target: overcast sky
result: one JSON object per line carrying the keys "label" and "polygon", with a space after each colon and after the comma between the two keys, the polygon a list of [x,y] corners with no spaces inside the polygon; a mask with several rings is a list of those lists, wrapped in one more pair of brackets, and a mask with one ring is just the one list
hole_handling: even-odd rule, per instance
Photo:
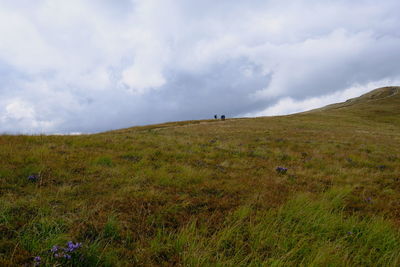
{"label": "overcast sky", "polygon": [[0,133],[66,133],[79,132],[88,133],[146,124],[169,121],[212,118],[214,114],[224,114],[228,117],[287,114],[306,110],[354,97],[380,86],[400,84],[400,0],[339,0],[335,1],[299,0],[61,0],[0,0]]}

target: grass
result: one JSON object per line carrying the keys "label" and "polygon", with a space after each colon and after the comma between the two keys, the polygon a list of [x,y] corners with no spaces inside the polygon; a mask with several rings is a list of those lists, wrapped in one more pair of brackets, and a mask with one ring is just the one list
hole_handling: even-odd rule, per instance
{"label": "grass", "polygon": [[[191,121],[132,128],[92,135],[72,136],[0,136],[0,266],[33,265],[34,256],[40,256],[43,265],[106,266],[152,266],[156,265],[225,266],[338,266],[399,266],[400,178],[400,95],[395,93],[398,88],[383,88],[357,99],[325,108],[295,115],[246,119]],[[56,260],[49,251],[55,245],[64,246],[69,240],[83,243],[70,260]],[[277,166],[288,168],[287,173],[276,173]],[[33,174],[40,176],[36,182],[26,179]]]}
{"label": "grass", "polygon": [[[257,213],[251,206],[243,206],[229,216],[220,230],[207,237],[207,228],[204,228],[200,232],[195,224],[189,226],[168,240],[172,245],[163,245],[162,248],[171,248],[175,251],[183,254],[183,263],[188,265],[257,266],[263,265],[276,266],[304,265],[309,266],[332,266],[355,265],[360,266],[385,265],[398,266],[400,260],[399,233],[381,218],[358,218],[354,216],[346,216],[343,210],[344,200],[347,193],[345,189],[340,190],[332,190],[324,194],[320,200],[314,200],[306,194],[302,194],[284,204],[281,208]],[[162,240],[157,237],[157,244],[163,244]]]}

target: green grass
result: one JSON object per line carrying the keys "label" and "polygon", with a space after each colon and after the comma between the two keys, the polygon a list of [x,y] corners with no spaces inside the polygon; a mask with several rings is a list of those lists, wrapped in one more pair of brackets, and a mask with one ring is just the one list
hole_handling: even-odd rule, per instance
{"label": "green grass", "polygon": [[[381,218],[359,218],[355,216],[346,216],[343,209],[346,190],[333,190],[322,195],[322,199],[314,200],[306,194],[302,194],[289,201],[277,210],[273,210],[258,212],[251,206],[242,206],[226,219],[222,228],[208,237],[206,228],[199,228],[194,224],[190,225],[175,236],[171,237],[161,248],[170,248],[176,254],[182,254],[183,263],[189,265],[252,266],[266,265],[271,266],[296,266],[300,265],[313,266],[341,266],[345,265],[366,266],[398,266],[400,260],[399,233],[388,223]],[[157,244],[163,244],[162,240],[157,236]]]}
{"label": "green grass", "polygon": [[[32,265],[34,256],[41,256],[43,265],[104,266],[153,266],[157,265],[226,266],[399,266],[400,133],[400,95],[395,93],[398,88],[383,88],[354,100],[305,113],[277,117],[179,122],[132,128],[92,135],[72,136],[0,136],[0,266],[13,266]],[[63,246],[69,240],[83,244],[70,261],[55,259],[49,251],[55,245]],[[279,166],[288,168],[287,174],[279,174],[274,170]],[[28,181],[27,177],[32,174],[40,175],[37,182]]]}

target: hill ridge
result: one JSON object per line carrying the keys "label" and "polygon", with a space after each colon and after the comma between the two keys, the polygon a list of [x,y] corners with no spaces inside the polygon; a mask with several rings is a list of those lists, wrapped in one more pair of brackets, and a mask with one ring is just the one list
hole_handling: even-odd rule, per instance
{"label": "hill ridge", "polygon": [[397,95],[398,95],[399,91],[400,91],[400,87],[396,86],[386,86],[388,87],[383,87],[375,89],[360,96],[359,97],[351,98],[343,102],[336,103],[328,105],[323,107],[308,111],[307,112],[317,111],[319,110],[336,109],[348,107],[357,104],[361,103],[365,103],[377,101],[393,97]]}
{"label": "hill ridge", "polygon": [[[230,122],[240,120],[248,120],[260,118],[274,118],[290,116],[290,117],[295,116],[302,114],[308,114],[317,112],[334,110],[351,107],[355,105],[365,103],[369,103],[386,99],[399,95],[400,90],[400,86],[387,86],[372,90],[355,98],[351,98],[343,102],[336,103],[327,105],[323,107],[318,108],[292,114],[285,115],[271,116],[263,116],[252,118],[227,118],[225,122]],[[144,131],[158,131],[166,129],[172,129],[186,127],[223,123],[223,121],[219,120],[211,119],[206,120],[192,120],[182,121],[168,122],[159,124],[155,124],[143,126],[136,126],[120,129],[109,131],[110,132],[124,132],[133,130]]]}

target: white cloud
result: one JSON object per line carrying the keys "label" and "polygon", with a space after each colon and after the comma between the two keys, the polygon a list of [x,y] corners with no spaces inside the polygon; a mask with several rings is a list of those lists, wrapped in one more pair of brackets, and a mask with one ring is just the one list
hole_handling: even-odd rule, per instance
{"label": "white cloud", "polygon": [[[345,96],[360,92],[353,84],[366,85],[384,80],[395,80],[400,74],[400,35],[398,31],[400,19],[397,13],[400,3],[394,0],[377,1],[298,1],[290,0],[274,1],[252,0],[222,1],[168,0],[163,1],[149,0],[73,0],[69,1],[57,0],[19,1],[0,0],[0,116],[2,120],[0,131],[27,132],[41,131],[50,132],[92,132],[121,127],[172,120],[207,118],[218,112],[231,116],[246,114],[283,114],[311,108],[326,103],[332,103]],[[4,108],[12,103],[16,106],[12,112]]]}
{"label": "white cloud", "polygon": [[3,120],[10,119],[14,119],[18,120],[25,119],[29,119],[34,118],[35,113],[33,108],[31,107],[27,104],[23,102],[18,100],[15,100],[5,106],[5,113],[3,117],[2,118]]}
{"label": "white cloud", "polygon": [[349,99],[357,97],[370,91],[377,88],[381,87],[390,86],[394,84],[400,84],[400,79],[394,80],[385,80],[372,82],[362,85],[357,84],[348,88],[344,90],[329,94],[317,97],[313,97],[302,100],[296,100],[290,97],[286,97],[281,99],[275,104],[263,110],[258,112],[248,113],[240,116],[248,117],[271,116],[292,114],[295,113],[307,111],[325,106],[334,103],[338,103],[343,102]]}
{"label": "white cloud", "polygon": [[4,125],[8,126],[12,123],[14,127],[8,127],[4,128],[5,131],[11,133],[15,132],[14,128],[20,127],[24,127],[29,130],[22,131],[20,132],[27,133],[34,133],[36,132],[43,133],[51,129],[52,129],[53,123],[52,121],[43,120],[38,117],[36,112],[33,106],[19,99],[13,99],[4,105],[4,109],[0,118],[0,122]]}
{"label": "white cloud", "polygon": [[159,87],[165,84],[165,79],[162,74],[150,68],[143,68],[139,65],[135,65],[125,70],[122,74],[122,79],[123,83],[129,86],[133,92],[141,94],[145,93],[147,90],[145,89],[150,89],[155,87]]}

